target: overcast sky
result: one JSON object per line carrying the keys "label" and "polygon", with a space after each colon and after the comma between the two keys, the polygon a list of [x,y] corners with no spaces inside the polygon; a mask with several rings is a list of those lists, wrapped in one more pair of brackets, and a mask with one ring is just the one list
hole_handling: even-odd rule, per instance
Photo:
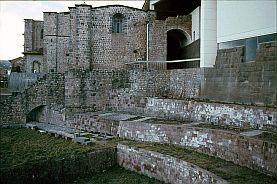
{"label": "overcast sky", "polygon": [[0,1],[0,60],[10,60],[22,56],[24,40],[23,36],[24,30],[24,19],[43,20],[43,12],[51,11],[52,12],[60,12],[69,11],[67,7],[72,6],[76,4],[81,4],[84,2],[93,6],[94,7],[107,5],[112,4],[120,4],[124,5],[138,8],[142,8],[144,1],[142,0],[115,0],[111,1],[101,0],[97,0],[91,1],[92,0],[88,1]]}

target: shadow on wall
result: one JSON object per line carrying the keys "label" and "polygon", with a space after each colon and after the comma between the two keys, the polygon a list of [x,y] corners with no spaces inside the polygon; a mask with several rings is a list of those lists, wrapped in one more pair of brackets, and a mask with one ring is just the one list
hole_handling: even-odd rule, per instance
{"label": "shadow on wall", "polygon": [[42,105],[40,106],[39,106],[31,110],[26,116],[26,123],[33,121],[40,122],[42,121],[40,120],[42,120],[44,116],[44,112],[45,112],[47,106],[46,105]]}

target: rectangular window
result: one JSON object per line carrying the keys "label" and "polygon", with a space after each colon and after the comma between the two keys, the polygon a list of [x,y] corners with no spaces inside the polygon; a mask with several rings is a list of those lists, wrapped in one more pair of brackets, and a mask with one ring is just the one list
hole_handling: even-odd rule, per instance
{"label": "rectangular window", "polygon": [[257,43],[257,37],[253,38],[250,38],[246,39],[245,54],[245,61],[247,62],[254,61],[256,57]]}
{"label": "rectangular window", "polygon": [[263,43],[276,41],[277,40],[276,37],[277,39],[277,34],[275,33],[276,34],[272,34],[260,36],[258,38],[258,43]]}

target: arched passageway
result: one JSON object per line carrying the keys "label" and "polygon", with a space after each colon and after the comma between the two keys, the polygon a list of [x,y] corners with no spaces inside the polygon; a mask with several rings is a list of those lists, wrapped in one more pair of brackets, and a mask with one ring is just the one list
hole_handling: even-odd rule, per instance
{"label": "arched passageway", "polygon": [[46,106],[44,105],[40,105],[42,106],[39,106],[31,110],[26,116],[26,123],[28,122],[35,121],[40,122],[43,118],[45,116],[44,111],[45,113]]}
{"label": "arched passageway", "polygon": [[178,60],[183,59],[184,55],[183,51],[184,47],[188,44],[189,40],[183,31],[179,29],[174,29],[167,32],[167,60],[169,61],[174,60]]}

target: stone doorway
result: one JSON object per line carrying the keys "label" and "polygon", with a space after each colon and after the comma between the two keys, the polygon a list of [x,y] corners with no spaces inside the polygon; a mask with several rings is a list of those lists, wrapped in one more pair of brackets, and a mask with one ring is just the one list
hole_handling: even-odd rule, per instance
{"label": "stone doorway", "polygon": [[[184,49],[185,47],[189,42],[189,40],[187,36],[186,37],[186,33],[179,29],[172,29],[167,32],[167,61],[180,60],[184,59],[185,57]],[[167,66],[168,69],[172,69],[175,68],[174,65],[179,64],[175,63],[169,63]]]}

